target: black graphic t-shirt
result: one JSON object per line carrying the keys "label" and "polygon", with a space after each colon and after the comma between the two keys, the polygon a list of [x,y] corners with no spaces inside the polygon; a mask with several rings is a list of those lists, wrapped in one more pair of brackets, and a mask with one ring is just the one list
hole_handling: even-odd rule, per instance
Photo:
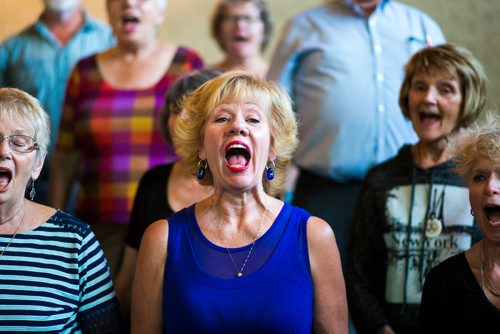
{"label": "black graphic t-shirt", "polygon": [[454,164],[450,161],[425,170],[414,164],[410,146],[406,145],[401,149],[396,157],[372,169],[365,180],[358,201],[349,248],[347,278],[349,305],[353,321],[360,332],[371,332],[388,323],[397,333],[416,333],[419,307],[425,275],[432,267],[452,256],[464,251],[480,239],[481,235],[470,212],[467,188],[462,179],[452,171]]}

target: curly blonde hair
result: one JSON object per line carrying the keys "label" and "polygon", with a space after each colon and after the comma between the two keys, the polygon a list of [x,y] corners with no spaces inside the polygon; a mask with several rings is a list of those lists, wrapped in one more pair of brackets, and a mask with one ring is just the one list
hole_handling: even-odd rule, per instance
{"label": "curly blonde hair", "polygon": [[[180,157],[186,161],[191,174],[196,175],[199,159],[198,155],[203,145],[205,124],[209,116],[218,105],[228,101],[236,102],[248,99],[255,101],[263,101],[261,105],[267,113],[270,125],[271,149],[276,155],[275,164],[275,177],[271,182],[263,181],[265,190],[269,195],[274,196],[282,190],[285,181],[286,171],[298,142],[297,135],[297,123],[290,98],[276,83],[259,78],[245,72],[228,72],[205,83],[183,100],[179,105],[187,111],[187,117],[178,121],[175,131],[174,144],[176,151]],[[213,179],[208,167],[206,176],[199,182],[209,185],[213,185]]]}
{"label": "curly blonde hair", "polygon": [[496,115],[494,116],[490,115],[482,124],[473,126],[462,136],[458,137],[452,144],[452,150],[456,167],[455,166],[456,171],[466,179],[468,179],[476,161],[480,156],[495,161],[500,161],[500,116]]}

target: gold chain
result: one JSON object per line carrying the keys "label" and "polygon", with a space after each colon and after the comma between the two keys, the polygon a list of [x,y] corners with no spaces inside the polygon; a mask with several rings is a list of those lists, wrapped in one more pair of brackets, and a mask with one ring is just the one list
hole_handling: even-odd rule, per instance
{"label": "gold chain", "polygon": [[484,248],[485,242],[483,238],[482,245],[481,253],[480,268],[480,272],[483,288],[484,289],[485,288],[489,290],[494,296],[499,297],[500,297],[500,291],[496,287],[491,281],[484,269],[485,269],[485,263]]}
{"label": "gold chain", "polygon": [[[251,255],[254,248],[256,242],[260,234],[260,231],[267,212],[267,207],[266,207],[264,212],[260,220],[260,221],[257,232],[255,236],[249,251],[240,269],[239,270],[228,248],[224,247],[225,248],[230,259],[232,263],[236,270],[236,274],[235,276],[239,278],[243,276],[243,271]],[[223,239],[221,227],[221,221],[217,226],[219,234],[219,237],[221,245],[221,247],[223,243]]]}
{"label": "gold chain", "polygon": [[12,242],[16,236],[21,227],[24,223],[24,219],[25,215],[23,213],[23,216],[21,222],[16,229],[13,235],[7,244],[1,252],[0,254],[0,258],[3,255]]}

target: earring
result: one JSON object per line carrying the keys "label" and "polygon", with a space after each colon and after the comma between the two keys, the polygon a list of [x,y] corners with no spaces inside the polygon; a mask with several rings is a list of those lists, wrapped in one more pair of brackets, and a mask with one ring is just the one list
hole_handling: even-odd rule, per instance
{"label": "earring", "polygon": [[[275,176],[275,172],[274,170],[276,167],[274,161],[272,161],[270,160],[266,165],[266,177],[269,181],[273,180]],[[271,164],[271,166],[268,165]]]}
{"label": "earring", "polygon": [[198,163],[198,169],[197,174],[196,176],[198,180],[202,180],[205,176],[206,172],[206,169],[208,165],[206,161],[204,160],[200,160]]}
{"label": "earring", "polygon": [[30,193],[29,194],[31,201],[33,201],[36,194],[36,193],[34,185],[34,180],[32,180]]}
{"label": "earring", "polygon": [[473,216],[475,216],[474,212],[471,207],[470,212],[470,214]]}

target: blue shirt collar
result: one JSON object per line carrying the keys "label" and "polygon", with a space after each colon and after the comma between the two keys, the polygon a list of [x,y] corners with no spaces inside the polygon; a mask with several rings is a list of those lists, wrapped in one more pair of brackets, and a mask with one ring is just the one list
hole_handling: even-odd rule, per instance
{"label": "blue shirt collar", "polygon": [[[37,32],[41,35],[47,37],[48,35],[48,39],[52,39],[54,38],[52,34],[49,29],[43,21],[42,18],[43,12],[39,17],[37,22],[36,22],[34,27]],[[83,9],[83,24],[80,28],[77,33],[81,31],[89,31],[93,29],[95,25],[95,22],[85,9]]]}
{"label": "blue shirt collar", "polygon": [[[347,5],[352,8],[358,14],[364,17],[365,17],[365,13],[364,12],[358,5],[353,2],[353,0],[344,0]],[[384,10],[383,9],[385,6],[390,0],[383,0],[379,2],[376,9],[375,9],[374,13],[380,10]]]}

